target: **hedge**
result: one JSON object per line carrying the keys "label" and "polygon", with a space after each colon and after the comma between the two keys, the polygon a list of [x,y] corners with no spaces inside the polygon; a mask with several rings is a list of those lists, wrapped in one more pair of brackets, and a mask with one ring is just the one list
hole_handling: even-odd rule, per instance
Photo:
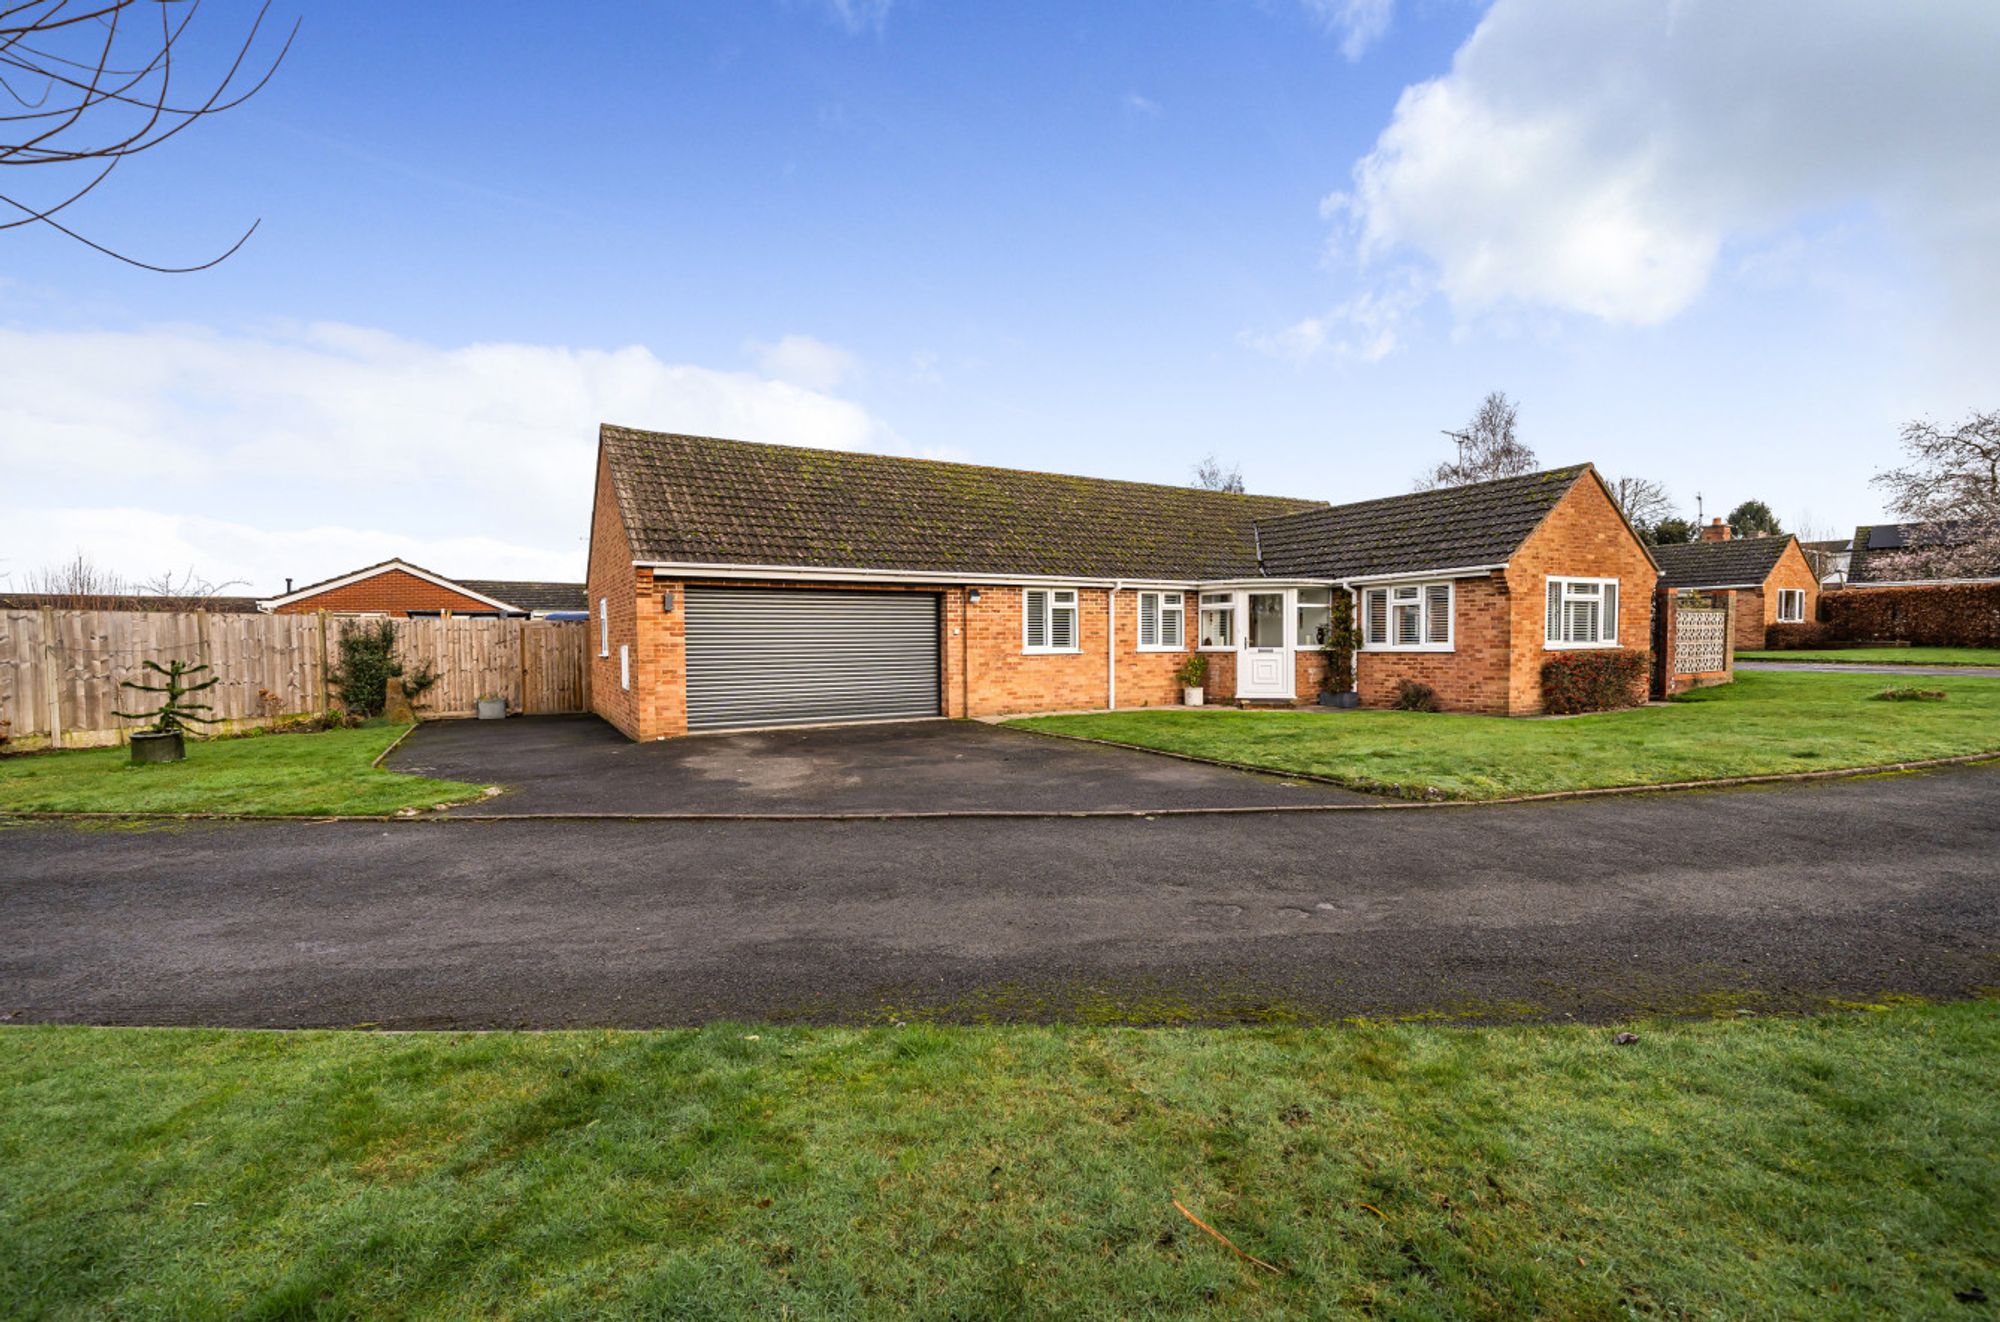
{"label": "hedge", "polygon": [[1895,641],[1927,646],[2000,647],[2000,584],[1940,585],[1894,588],[1850,587],[1821,595],[1821,613],[1832,638],[1847,641]]}
{"label": "hedge", "polygon": [[1645,700],[1650,679],[1650,653],[1642,649],[1576,651],[1555,655],[1542,664],[1543,705],[1546,713],[1560,715],[1609,710],[1637,705]]}
{"label": "hedge", "polygon": [[1840,638],[1827,624],[1816,622],[1795,623],[1775,623],[1766,627],[1765,646],[1769,650],[1791,650],[1819,648]]}

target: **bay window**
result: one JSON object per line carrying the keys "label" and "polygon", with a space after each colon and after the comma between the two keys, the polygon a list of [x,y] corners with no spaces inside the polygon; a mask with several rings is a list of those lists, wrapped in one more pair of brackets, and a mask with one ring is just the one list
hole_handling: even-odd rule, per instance
{"label": "bay window", "polygon": [[1619,580],[1550,576],[1547,581],[1545,642],[1548,648],[1614,647],[1618,645]]}
{"label": "bay window", "polygon": [[1138,646],[1141,651],[1179,651],[1185,647],[1184,617],[1185,613],[1184,594],[1176,591],[1143,591],[1138,594],[1139,612]]}
{"label": "bay window", "polygon": [[1023,592],[1024,614],[1024,653],[1066,653],[1080,651],[1078,623],[1077,591],[1073,589],[1028,589]]}
{"label": "bay window", "polygon": [[1373,586],[1362,592],[1362,648],[1369,651],[1449,651],[1454,649],[1454,584],[1450,581]]}
{"label": "bay window", "polygon": [[1199,647],[1205,650],[1233,650],[1235,646],[1235,611],[1234,594],[1227,592],[1200,594],[1198,624]]}

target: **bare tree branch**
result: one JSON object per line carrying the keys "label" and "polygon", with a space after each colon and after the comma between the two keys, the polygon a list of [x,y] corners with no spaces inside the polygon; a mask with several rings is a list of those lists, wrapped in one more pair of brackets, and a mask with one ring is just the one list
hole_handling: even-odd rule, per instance
{"label": "bare tree branch", "polygon": [[1457,445],[1457,458],[1440,464],[1416,481],[1419,490],[1456,486],[1534,472],[1538,463],[1534,451],[1518,440],[1514,431],[1519,408],[1501,391],[1490,392],[1465,429],[1444,431]]}
{"label": "bare tree branch", "polygon": [[1194,485],[1203,489],[1241,494],[1246,490],[1240,465],[1231,465],[1226,468],[1212,452],[1197,463],[1193,471]]}
{"label": "bare tree branch", "polygon": [[1904,549],[1871,555],[1870,562],[1880,576],[1899,578],[1967,578],[2000,575],[2000,410],[1975,411],[1954,428],[1945,429],[1927,420],[1908,422],[1901,431],[1905,465],[1878,473],[1872,482],[1887,494],[1891,511],[1904,521]]}
{"label": "bare tree branch", "polygon": [[[193,264],[169,265],[143,261],[90,238],[53,217],[99,187],[122,159],[155,149],[200,120],[238,106],[268,85],[299,31],[297,21],[255,77],[249,71],[271,8],[265,0],[230,58],[201,95],[181,97],[176,68],[177,50],[193,28],[203,0],[31,0],[0,7],[0,87],[20,109],[0,114],[0,167],[48,167],[48,179],[60,181],[44,201],[31,201],[11,180],[0,186],[0,204],[17,214],[0,221],[0,230],[41,224],[108,256],[151,271],[186,272],[208,269],[236,253],[257,229],[255,222],[219,256]],[[81,183],[72,178],[78,170],[89,174]]]}

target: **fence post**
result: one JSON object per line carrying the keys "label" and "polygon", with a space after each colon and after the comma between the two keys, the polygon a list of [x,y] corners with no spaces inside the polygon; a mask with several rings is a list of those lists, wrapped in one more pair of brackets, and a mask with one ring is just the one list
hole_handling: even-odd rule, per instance
{"label": "fence post", "polygon": [[330,692],[328,629],[327,613],[322,609],[317,612],[317,644],[319,667],[319,702],[316,710],[321,716],[330,709]]}
{"label": "fence post", "polygon": [[44,606],[39,610],[43,648],[43,701],[49,725],[49,747],[60,749],[63,745],[63,726],[60,697],[60,681],[58,672],[61,661],[61,650],[52,607]]}

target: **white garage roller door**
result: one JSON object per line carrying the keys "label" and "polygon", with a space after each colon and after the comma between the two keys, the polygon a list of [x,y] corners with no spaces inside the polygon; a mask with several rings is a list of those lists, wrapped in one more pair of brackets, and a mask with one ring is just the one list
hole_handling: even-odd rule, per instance
{"label": "white garage roller door", "polygon": [[940,598],[929,593],[688,587],[684,593],[688,727],[699,730],[940,715]]}

